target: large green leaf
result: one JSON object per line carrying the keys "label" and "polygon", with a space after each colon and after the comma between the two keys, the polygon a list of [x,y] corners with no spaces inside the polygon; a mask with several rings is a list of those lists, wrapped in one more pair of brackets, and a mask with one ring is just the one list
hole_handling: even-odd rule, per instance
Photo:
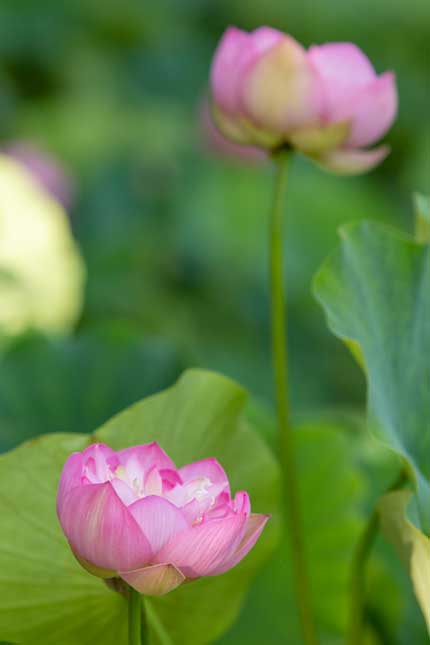
{"label": "large green leaf", "polygon": [[[218,578],[198,581],[155,601],[147,602],[152,643],[183,643],[201,645],[214,639],[230,625],[240,607],[245,591],[256,571],[273,549],[278,533],[277,503],[279,484],[279,471],[272,455],[259,436],[249,429],[241,415],[246,399],[245,392],[237,385],[224,377],[208,372],[193,370],[185,373],[176,385],[135,405],[117,416],[96,433],[97,440],[109,442],[114,448],[158,440],[180,465],[207,455],[217,456],[225,466],[234,489],[243,488],[250,491],[254,510],[274,513],[273,517],[255,549],[236,569]],[[0,513],[2,517],[2,530],[0,536],[0,637],[28,645],[48,644],[84,645],[100,641],[107,644],[124,645],[126,636],[126,607],[122,597],[108,589],[102,581],[86,573],[76,562],[70,552],[55,515],[56,488],[63,463],[70,452],[82,449],[95,435],[52,434],[29,442],[0,457]]]}
{"label": "large green leaf", "polygon": [[88,443],[88,435],[51,434],[31,441],[0,457],[0,506],[1,522],[0,545],[0,638],[30,645],[42,644],[89,645],[101,639],[108,645],[124,644],[126,636],[126,607],[121,595],[112,593],[97,578],[84,574],[72,555],[59,526],[55,511],[56,491],[59,475],[65,460],[72,451],[83,449]]}
{"label": "large green leaf", "polygon": [[316,277],[315,286],[316,295],[326,312],[332,331],[359,351],[364,362],[368,381],[368,407],[373,429],[376,435],[406,461],[416,483],[418,492],[418,507],[421,526],[427,534],[430,530],[430,262],[429,247],[376,223],[368,222],[341,228],[341,246],[324,265]]}

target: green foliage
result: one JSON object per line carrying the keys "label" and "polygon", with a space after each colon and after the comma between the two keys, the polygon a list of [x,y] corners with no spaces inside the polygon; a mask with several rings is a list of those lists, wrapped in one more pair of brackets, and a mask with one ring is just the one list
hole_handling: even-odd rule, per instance
{"label": "green foliage", "polygon": [[98,640],[118,645],[126,643],[126,600],[107,588],[104,582],[86,573],[73,558],[55,515],[56,490],[60,473],[66,457],[74,450],[81,450],[94,439],[107,442],[116,448],[158,440],[177,461],[178,466],[209,454],[218,457],[227,469],[233,489],[249,489],[255,512],[270,512],[274,515],[255,550],[234,570],[218,578],[198,581],[160,599],[148,601],[152,643],[164,643],[160,634],[167,633],[173,641],[201,645],[215,638],[229,626],[239,610],[243,596],[256,571],[272,552],[279,532],[279,474],[277,466],[268,448],[248,426],[241,414],[246,398],[245,392],[233,382],[215,374],[194,370],[185,373],[176,385],[133,406],[116,417],[93,435],[52,434],[31,441],[0,457],[0,512],[2,516],[2,531],[0,537],[0,637],[14,639],[25,645],[93,643]]}
{"label": "green foliage", "polygon": [[[320,425],[306,425],[296,429],[296,440],[306,545],[314,604],[319,630],[327,643],[337,643],[344,633],[347,619],[350,559],[363,522],[361,509],[365,483],[355,467],[354,444],[348,441],[339,428]],[[278,551],[260,576],[259,583],[252,590],[241,621],[221,641],[222,645],[233,645],[239,642],[253,642],[274,645],[285,642],[291,645],[302,645],[293,592],[288,540],[284,539]]]}
{"label": "green foliage", "polygon": [[[110,1],[99,8],[95,0],[57,3],[52,0],[3,1],[0,7],[0,130],[4,140],[28,139],[55,153],[75,179],[76,198],[72,211],[72,225],[88,266],[88,286],[84,314],[85,324],[126,319],[138,323],[143,336],[158,334],[192,351],[192,363],[226,373],[270,401],[271,389],[265,282],[266,208],[269,202],[270,178],[262,165],[252,168],[220,158],[205,144],[198,117],[200,99],[206,91],[210,61],[217,39],[229,23],[248,29],[262,22],[287,30],[307,44],[348,38],[364,47],[378,70],[394,69],[399,79],[401,99],[398,124],[387,136],[394,152],[377,171],[364,177],[345,179],[323,174],[302,159],[295,161],[288,198],[286,254],[289,290],[293,401],[295,409],[362,402],[361,377],[343,378],[352,362],[324,332],[308,290],[311,276],[331,248],[340,222],[364,216],[405,223],[402,205],[409,199],[410,186],[426,191],[428,146],[424,134],[426,114],[421,92],[427,78],[426,61],[428,9],[424,0],[414,0],[414,8],[385,0],[372,9],[372,21],[367,20],[369,0],[347,3],[337,0],[324,3],[272,0],[263,5],[257,0],[248,3],[166,0],[156,4],[131,0],[119,3]],[[401,19],[403,39],[398,40],[398,24]],[[375,39],[374,34],[384,32],[384,38]]]}
{"label": "green foliage", "polygon": [[[413,229],[403,212],[412,186],[423,193],[429,192],[428,157],[430,128],[423,93],[427,80],[429,3],[422,0],[355,1],[257,0],[163,0],[155,3],[130,0],[115,1],[2,0],[0,6],[0,132],[2,145],[18,139],[29,140],[56,155],[75,181],[75,200],[69,216],[89,272],[83,316],[73,339],[23,339],[2,354],[0,364],[0,450],[10,449],[24,439],[46,432],[90,432],[122,408],[172,383],[184,365],[205,365],[243,382],[260,401],[271,402],[272,390],[267,308],[265,242],[270,183],[268,166],[247,167],[239,161],[221,159],[204,141],[198,116],[200,98],[206,91],[210,60],[219,35],[229,23],[248,29],[263,23],[286,30],[306,44],[337,40],[356,41],[370,56],[378,72],[393,68],[399,82],[400,108],[396,125],[387,136],[393,153],[373,174],[348,180],[324,174],[299,157],[294,163],[288,197],[285,249],[288,278],[292,405],[294,412],[320,419],[320,409],[355,415],[364,398],[364,381],[348,352],[326,332],[308,290],[312,274],[335,243],[336,230],[344,221],[371,218]],[[231,636],[233,644],[263,642],[273,627],[274,641],[284,639],[282,617],[291,607],[285,546],[257,583]],[[372,610],[383,628],[377,645],[421,644],[420,619],[411,608],[408,620],[398,618],[409,598],[407,583],[384,550],[382,563],[371,563]],[[106,590],[74,568],[71,584],[92,599],[88,610],[96,615]],[[371,477],[364,466],[369,488],[364,504],[367,511],[382,490],[380,461],[374,460]],[[316,595],[340,602],[339,626],[344,619],[344,572],[335,588],[328,581]],[[322,449],[309,457],[306,480],[318,469]],[[403,620],[403,634],[385,631]],[[65,588],[54,608],[62,607],[67,582],[60,576]],[[68,449],[58,448],[57,470]],[[57,553],[47,539],[50,565]],[[355,518],[358,493],[350,499]],[[15,613],[17,626],[25,622],[19,611]],[[325,626],[327,612],[317,609]],[[11,546],[16,543],[15,530],[9,536]],[[330,633],[340,630],[330,619]],[[345,458],[355,473],[348,449]],[[375,454],[374,444],[368,444],[368,454]],[[0,335],[1,348],[10,341]],[[158,615],[151,604],[153,624]],[[11,276],[0,272],[1,283]],[[109,334],[112,324],[119,333]]]}
{"label": "green foliage", "polygon": [[61,469],[68,455],[75,450],[82,450],[88,443],[88,437],[83,435],[52,434],[33,440],[0,457],[0,479],[2,492],[0,502],[2,521],[0,552],[0,637],[31,645],[39,643],[73,645],[78,642],[87,645],[96,642],[103,634],[103,641],[110,645],[125,643],[127,610],[125,601],[119,596],[109,591],[105,585],[91,575],[84,575],[70,551],[60,529],[55,510],[56,490]]}
{"label": "green foliage", "polygon": [[428,625],[430,620],[428,575],[430,570],[430,549],[428,537],[430,526],[430,405],[430,248],[377,224],[365,223],[358,226],[344,227],[341,232],[342,241],[340,247],[321,269],[315,280],[315,291],[326,312],[329,324],[333,332],[358,351],[368,379],[368,406],[372,429],[376,436],[403,458],[417,489],[413,505],[415,525],[406,518],[407,493],[392,493],[382,498],[380,508],[383,528],[406,564],[411,577],[416,595]]}
{"label": "green foliage", "polygon": [[74,432],[89,433],[119,411],[139,399],[171,384],[179,374],[185,362],[170,344],[156,338],[143,342],[127,326],[114,329],[82,334],[75,338],[63,339],[48,338],[34,335],[17,340],[0,358],[0,450],[9,449],[34,436],[50,432]]}
{"label": "green foliage", "polygon": [[430,243],[430,196],[417,193],[414,195],[415,217],[415,236],[418,242],[423,243]]}
{"label": "green foliage", "polygon": [[418,488],[419,512],[423,529],[428,532],[430,528],[430,461],[428,457],[430,449],[430,325],[430,254],[429,249],[400,234],[373,223],[364,223],[360,225],[343,227],[341,247],[322,268],[315,280],[315,291],[326,312],[329,325],[335,334],[345,340],[358,343],[364,359],[368,381],[368,406],[372,427],[376,435],[405,459]]}

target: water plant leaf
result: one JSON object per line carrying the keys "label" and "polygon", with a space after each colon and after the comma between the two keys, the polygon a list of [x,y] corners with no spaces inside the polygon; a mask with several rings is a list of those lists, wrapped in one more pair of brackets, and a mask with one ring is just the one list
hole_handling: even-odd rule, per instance
{"label": "water plant leaf", "polygon": [[199,370],[189,370],[171,388],[141,401],[118,415],[92,435],[55,433],[32,440],[0,456],[0,512],[3,520],[0,538],[0,638],[25,645],[77,645],[88,645],[97,641],[110,645],[125,645],[127,632],[127,610],[124,598],[106,587],[105,583],[85,572],[74,559],[60,528],[55,512],[56,490],[60,473],[65,460],[72,451],[81,450],[93,440],[104,441],[116,448],[158,440],[180,465],[203,456],[214,455],[225,465],[233,489],[243,488],[250,491],[254,510],[272,513],[273,517],[256,548],[236,569],[218,578],[197,581],[156,600],[147,600],[151,643],[186,642],[192,645],[202,645],[214,639],[230,626],[240,608],[245,592],[256,572],[273,550],[278,537],[279,511],[279,470],[272,454],[258,434],[249,428],[241,412],[247,400],[245,391],[233,381],[216,374]]}
{"label": "water plant leaf", "polygon": [[409,237],[376,223],[364,222],[346,226],[341,229],[341,244],[334,254],[327,260],[317,275],[314,283],[316,296],[324,308],[331,330],[347,343],[353,342],[355,347],[359,345],[368,382],[368,409],[371,428],[376,436],[403,458],[417,487],[420,528],[428,534],[430,530],[430,290],[430,251],[428,245],[422,245]]}

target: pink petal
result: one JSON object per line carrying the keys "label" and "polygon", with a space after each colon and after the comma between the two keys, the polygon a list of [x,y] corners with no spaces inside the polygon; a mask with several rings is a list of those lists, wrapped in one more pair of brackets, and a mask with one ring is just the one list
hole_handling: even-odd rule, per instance
{"label": "pink petal", "polygon": [[242,513],[249,517],[251,509],[251,505],[249,496],[247,492],[243,491],[236,492],[236,494],[232,504],[233,510],[238,513]]}
{"label": "pink petal", "polygon": [[291,130],[317,123],[321,111],[320,98],[321,91],[319,78],[309,62],[306,51],[299,43],[289,36],[284,35],[281,41],[248,67],[241,84],[240,91],[241,112],[255,125],[266,132],[280,134],[285,138]]}
{"label": "pink petal", "polygon": [[104,569],[93,564],[82,558],[74,551],[74,555],[77,560],[84,569],[93,575],[105,579],[111,579],[116,576],[116,571],[111,569]]}
{"label": "pink petal", "polygon": [[240,78],[241,63],[248,44],[248,34],[234,27],[229,27],[224,33],[214,55],[211,71],[211,84],[213,97],[216,103],[224,110],[228,113],[234,113],[237,109],[237,89]]}
{"label": "pink petal", "polygon": [[57,512],[60,513],[63,503],[64,496],[71,490],[76,487],[81,485],[83,462],[82,453],[76,452],[69,456],[63,468],[60,479],[57,497]]}
{"label": "pink petal", "polygon": [[119,451],[116,454],[122,465],[126,466],[131,461],[139,464],[139,467],[146,471],[155,466],[158,470],[163,469],[177,470],[173,462],[164,451],[155,441],[151,443],[132,447]]}
{"label": "pink petal", "polygon": [[123,503],[128,506],[134,502],[138,499],[136,492],[124,481],[118,478],[111,479],[111,483],[116,493]]}
{"label": "pink petal", "polygon": [[219,506],[227,505],[231,506],[231,499],[230,492],[228,491],[223,491],[217,498],[214,505],[214,508],[217,508]]}
{"label": "pink petal", "polygon": [[308,51],[308,59],[320,78],[323,97],[321,117],[328,123],[339,119],[334,116],[341,105],[356,93],[357,89],[364,87],[376,79],[376,74],[371,63],[365,54],[355,45],[351,43],[329,43],[319,46],[312,46]]}
{"label": "pink petal", "polygon": [[104,444],[92,444],[82,452],[83,464],[83,474],[92,484],[103,483],[110,480],[118,464],[116,453],[108,446]]}
{"label": "pink petal", "polygon": [[163,486],[161,475],[156,467],[152,467],[147,473],[145,477],[144,486],[145,496],[155,495],[161,495]]}
{"label": "pink petal", "polygon": [[328,170],[340,174],[351,175],[363,173],[370,170],[383,161],[389,153],[390,148],[384,145],[370,150],[341,149],[329,153],[318,158],[318,163]]}
{"label": "pink petal", "polygon": [[219,495],[215,503],[204,516],[204,519],[224,518],[236,513],[241,513],[248,517],[251,509],[250,499],[248,493],[241,491],[237,493],[232,501],[229,495],[222,493]]}
{"label": "pink petal", "polygon": [[[205,499],[201,500],[194,499],[181,507],[181,511],[187,521],[191,525],[202,520],[204,516],[206,516],[211,519],[226,517],[234,512],[232,508],[230,496],[229,492],[224,491],[215,496],[215,500],[210,493]],[[212,487],[209,492],[213,491],[216,492],[216,487]]]}
{"label": "pink petal", "polygon": [[249,38],[254,49],[254,53],[258,55],[266,53],[269,49],[282,40],[286,36],[283,32],[267,26],[262,26],[249,33]]}
{"label": "pink petal", "polygon": [[163,493],[167,492],[179,484],[183,484],[179,474],[176,470],[164,469],[159,470],[163,485]]}
{"label": "pink petal", "polygon": [[85,461],[90,458],[94,458],[97,463],[104,464],[110,459],[116,457],[116,452],[105,444],[99,443],[93,443],[83,450],[81,453]]}
{"label": "pink petal", "polygon": [[114,570],[125,570],[138,568],[150,561],[152,554],[150,544],[134,518],[116,494],[110,482],[104,484],[86,485],[73,489],[63,498],[59,515],[60,522],[64,532],[73,550],[78,557],[91,563],[103,569]]}
{"label": "pink petal", "polygon": [[352,125],[350,134],[346,142],[346,146],[357,147],[362,147],[370,145],[382,137],[392,125],[397,112],[397,93],[394,74],[388,71],[357,93],[351,100],[349,104],[345,103],[342,109],[337,115],[341,118],[352,118]]}
{"label": "pink petal", "polygon": [[232,507],[232,501],[230,500],[226,503],[218,503],[212,508],[208,509],[208,511],[204,514],[203,518],[205,521],[210,520],[216,519],[225,518],[229,516],[234,515],[234,511]]}
{"label": "pink petal", "polygon": [[194,499],[181,507],[181,511],[183,516],[186,520],[188,525],[193,525],[197,521],[201,521],[202,517],[204,513],[210,507],[204,507],[201,502],[196,499]]}
{"label": "pink petal", "polygon": [[225,472],[217,460],[213,458],[209,458],[201,461],[190,464],[179,470],[179,474],[184,484],[166,491],[166,497],[177,506],[181,507],[188,522],[192,524],[197,520],[201,520],[202,516],[206,513],[217,503],[218,499],[222,493],[226,493],[229,500],[230,498],[230,490],[228,480]]}
{"label": "pink petal", "polygon": [[235,113],[239,110],[239,103],[240,87],[245,69],[283,38],[282,32],[267,27],[263,27],[250,34],[233,27],[229,27],[222,37],[214,56],[211,72],[211,84],[214,99],[221,109],[230,114]]}
{"label": "pink petal", "polygon": [[155,555],[171,537],[187,528],[188,524],[181,512],[176,506],[164,498],[156,496],[148,496],[133,503],[128,509],[133,516],[149,542]]}
{"label": "pink petal", "polygon": [[170,539],[155,557],[155,561],[160,563],[167,562],[173,563],[186,577],[193,578],[208,575],[234,553],[242,538],[246,520],[246,515],[237,514],[223,519],[210,520],[199,525],[189,528]]}
{"label": "pink petal", "polygon": [[158,564],[131,571],[119,572],[119,574],[128,584],[141,593],[148,596],[161,596],[173,590],[185,581],[185,577],[173,564]]}
{"label": "pink petal", "polygon": [[218,575],[225,572],[235,566],[245,557],[255,544],[262,532],[270,516],[269,515],[251,514],[248,520],[246,527],[245,534],[235,553],[228,559],[222,563],[222,565],[212,572],[210,575]]}
{"label": "pink petal", "polygon": [[200,461],[194,462],[179,469],[179,474],[184,484],[187,484],[189,481],[201,478],[208,478],[212,484],[220,484],[224,490],[230,491],[228,478],[224,470],[218,461],[214,458],[208,458]]}

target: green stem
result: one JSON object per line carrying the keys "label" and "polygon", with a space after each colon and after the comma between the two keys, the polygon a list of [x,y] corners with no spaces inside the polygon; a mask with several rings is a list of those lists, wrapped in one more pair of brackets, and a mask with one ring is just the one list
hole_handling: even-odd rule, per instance
{"label": "green stem", "polygon": [[289,417],[287,331],[286,301],[284,280],[282,218],[288,171],[289,152],[283,151],[275,154],[276,176],[270,226],[270,280],[272,324],[272,348],[276,391],[280,456],[284,480],[286,511],[287,515],[295,592],[303,638],[305,645],[316,645],[318,641],[313,616],[310,590],[302,529],[296,460],[295,456],[294,439]]}
{"label": "green stem", "polygon": [[[364,627],[366,580],[366,566],[377,536],[379,531],[379,515],[376,507],[370,516],[357,545],[352,563],[350,584],[351,588],[351,595],[348,630],[347,635],[346,645],[362,645],[364,637]],[[401,488],[408,478],[407,472],[403,469],[395,482],[388,488],[387,492]]]}
{"label": "green stem", "polygon": [[129,645],[143,645],[144,643],[142,638],[143,616],[143,606],[141,594],[129,586],[128,591],[128,614],[129,636],[128,641]]}

